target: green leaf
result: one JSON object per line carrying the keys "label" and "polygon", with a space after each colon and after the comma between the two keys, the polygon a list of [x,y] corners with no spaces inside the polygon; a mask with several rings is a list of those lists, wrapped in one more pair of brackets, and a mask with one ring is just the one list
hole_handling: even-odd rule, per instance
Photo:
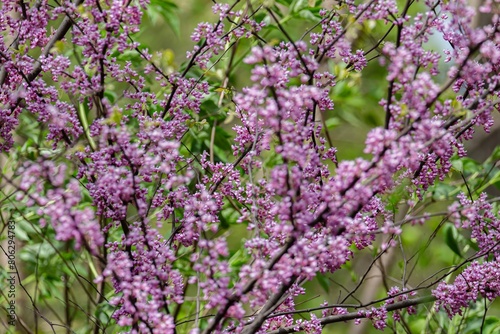
{"label": "green leaf", "polygon": [[118,96],[117,95],[115,92],[109,90],[105,90],[104,95],[109,101],[112,104],[114,104],[117,99]]}
{"label": "green leaf", "polygon": [[276,2],[288,7],[292,2],[292,0],[276,0]]}
{"label": "green leaf", "polygon": [[113,57],[117,57],[117,60],[124,61],[130,61],[132,64],[137,65],[141,64],[143,62],[143,58],[141,56],[137,51],[133,50],[126,50],[122,52],[115,51],[117,52],[113,53]]}
{"label": "green leaf", "polygon": [[180,37],[180,25],[179,16],[177,12],[178,8],[176,4],[170,1],[166,0],[151,0],[150,4],[148,7],[148,14],[153,24],[157,24],[157,14],[159,14],[169,26],[177,37]]}
{"label": "green leaf", "polygon": [[467,243],[474,251],[478,252],[479,250],[479,248],[476,240],[471,238],[466,238]]}
{"label": "green leaf", "polygon": [[308,2],[308,0],[294,0],[290,7],[290,11],[293,15],[293,13],[297,13],[304,9],[309,7]]}
{"label": "green leaf", "polygon": [[222,215],[219,216],[220,225],[221,229],[227,229],[231,226],[230,225],[227,219]]}
{"label": "green leaf", "polygon": [[500,333],[500,318],[492,316],[490,316],[486,317],[483,333],[486,334],[496,334]]}
{"label": "green leaf", "polygon": [[441,200],[445,200],[449,198],[450,198],[451,194],[457,189],[455,187],[448,184],[442,183],[436,183],[432,192],[432,198],[437,201]]}
{"label": "green leaf", "polygon": [[264,163],[264,166],[267,168],[272,168],[279,164],[283,164],[283,160],[281,156],[277,154],[270,154],[267,158]]}
{"label": "green leaf", "polygon": [[406,180],[396,187],[392,193],[391,193],[387,196],[388,204],[388,209],[392,211],[396,211],[399,205],[403,199],[407,199],[408,197],[407,187],[410,181]]}
{"label": "green leaf", "polygon": [[307,9],[305,9],[298,12],[298,14],[296,16],[312,22],[318,22],[321,20],[320,17],[317,16],[312,13],[311,10]]}
{"label": "green leaf", "polygon": [[109,304],[107,303],[103,303],[99,305],[98,305],[95,311],[95,315],[98,320],[102,323],[104,324],[108,324],[111,320],[111,314],[115,311],[113,307]]}
{"label": "green leaf", "polygon": [[459,172],[463,173],[463,163],[461,159],[455,159],[451,161],[452,167]]}
{"label": "green leaf", "polygon": [[249,258],[249,254],[244,250],[241,247],[239,250],[234,253],[232,257],[228,261],[230,266],[237,269],[246,264]]}
{"label": "green leaf", "polygon": [[408,322],[408,325],[411,331],[411,333],[422,333],[424,332],[426,328],[427,322],[425,319],[421,318],[417,319],[413,319],[413,320]]}
{"label": "green leaf", "polygon": [[327,293],[329,293],[330,282],[328,280],[325,276],[321,274],[317,274],[316,277],[316,278],[321,286],[325,291]]}
{"label": "green leaf", "polygon": [[16,239],[23,241],[29,241],[30,239],[30,238],[26,232],[21,228],[17,228],[15,231],[15,235]]}
{"label": "green leaf", "polygon": [[325,121],[326,126],[328,130],[332,129],[341,124],[340,119],[337,117],[332,117]]}
{"label": "green leaf", "polygon": [[455,226],[449,223],[447,223],[444,227],[445,241],[446,245],[456,254],[460,257],[463,257],[460,250],[459,244],[459,240],[460,236]]}
{"label": "green leaf", "polygon": [[500,160],[500,146],[497,146],[493,151],[489,158],[485,161],[490,162],[495,162],[499,160]]}
{"label": "green leaf", "polygon": [[200,107],[200,117],[213,116],[219,114],[220,109],[216,103],[212,99],[208,99],[204,101],[203,101]]}
{"label": "green leaf", "polygon": [[482,165],[478,162],[470,158],[466,157],[465,157],[461,159],[463,164],[463,168],[464,174],[469,175],[470,175],[477,172],[481,172],[484,170],[483,169]]}

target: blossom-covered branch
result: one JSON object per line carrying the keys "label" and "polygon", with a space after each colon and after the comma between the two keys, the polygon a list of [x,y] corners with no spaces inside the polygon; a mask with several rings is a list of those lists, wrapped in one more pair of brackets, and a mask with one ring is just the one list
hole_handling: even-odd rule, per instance
{"label": "blossom-covered branch", "polygon": [[[418,317],[417,305],[435,301],[451,318],[480,298],[492,300],[499,296],[498,239],[498,210],[496,201],[489,201],[484,191],[500,182],[496,152],[482,166],[468,160],[464,142],[471,139],[478,127],[490,132],[494,112],[500,109],[500,22],[495,1],[487,1],[479,10],[490,14],[491,22],[481,28],[473,25],[475,10],[465,1],[407,1],[400,5],[394,0],[346,1],[328,5],[321,0],[214,3],[209,21],[198,24],[190,38],[195,44],[179,65],[170,49],[158,50],[140,33],[161,16],[172,25],[175,5],[165,0],[46,0],[30,2],[9,0],[0,4],[0,151],[3,155],[1,185],[8,184],[15,194],[2,194],[0,204],[7,207],[6,214],[30,225],[19,224],[26,245],[26,270],[38,279],[41,255],[28,252],[45,248],[44,266],[51,269],[51,254],[58,254],[64,268],[70,258],[76,269],[64,271],[64,308],[76,304],[74,314],[95,312],[93,332],[115,330],[133,333],[320,333],[325,325],[368,318],[376,329],[404,326],[410,317]],[[427,250],[441,231],[454,257],[449,257],[430,281],[413,273],[421,255],[406,257],[409,248]],[[391,265],[380,267],[382,299],[362,301],[361,291],[384,256],[399,252],[402,257],[401,272]],[[310,319],[298,319],[300,298],[314,296],[313,282],[321,282],[326,302],[310,310]],[[360,149],[342,145],[338,129],[351,123],[365,129]],[[86,308],[70,295],[72,282],[78,281],[88,291],[97,291],[95,299],[88,292]],[[310,20],[311,27],[298,32],[293,20]],[[61,319],[66,329],[77,323],[69,311]],[[411,234],[432,231],[429,240],[411,240]],[[355,281],[338,283],[332,278],[341,273]],[[27,226],[36,226],[48,236],[42,238]],[[336,304],[330,288],[339,285]],[[365,266],[355,274],[353,268],[358,262]],[[433,216],[443,217],[436,227]],[[412,297],[424,289],[424,297]]]}

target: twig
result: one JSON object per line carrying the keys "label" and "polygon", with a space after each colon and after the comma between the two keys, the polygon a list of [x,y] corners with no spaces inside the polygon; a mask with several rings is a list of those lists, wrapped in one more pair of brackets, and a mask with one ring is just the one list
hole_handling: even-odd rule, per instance
{"label": "twig", "polygon": [[[419,297],[421,298],[410,299],[395,303],[387,306],[386,309],[389,312],[397,310],[402,309],[421,304],[433,302],[436,300],[436,297],[428,295],[430,296]],[[357,319],[365,318],[367,316],[358,312],[352,312],[350,313],[330,316],[318,319],[323,326],[328,324],[347,321]],[[304,325],[295,325],[281,328],[270,332],[267,334],[276,334],[293,333],[301,331],[304,329]]]}

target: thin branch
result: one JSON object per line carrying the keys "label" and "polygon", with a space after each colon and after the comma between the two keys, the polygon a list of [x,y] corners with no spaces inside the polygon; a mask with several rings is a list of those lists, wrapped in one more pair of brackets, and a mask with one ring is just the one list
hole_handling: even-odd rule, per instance
{"label": "thin branch", "polygon": [[[431,295],[413,299],[409,299],[386,306],[386,310],[389,312],[406,308],[426,303],[434,302],[437,298]],[[366,315],[362,314],[358,312],[352,312],[347,314],[335,315],[317,319],[323,326],[329,324],[348,321],[357,319],[366,318]],[[267,334],[276,334],[293,333],[303,331],[306,325],[295,325],[281,328],[277,330],[271,331]]]}

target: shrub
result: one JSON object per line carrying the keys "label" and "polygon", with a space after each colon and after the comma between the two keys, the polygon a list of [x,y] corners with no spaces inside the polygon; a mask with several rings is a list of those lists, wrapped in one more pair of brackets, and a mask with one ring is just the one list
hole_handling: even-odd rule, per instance
{"label": "shrub", "polygon": [[[16,267],[2,272],[17,283],[17,330],[51,331],[157,333],[261,333],[322,332],[336,327],[330,324],[369,318],[376,329],[432,331],[437,327],[461,331],[493,331],[500,326],[497,318],[487,316],[489,305],[500,293],[498,198],[489,198],[484,191],[500,182],[499,149],[482,164],[467,157],[463,142],[472,138],[476,127],[489,131],[499,102],[500,37],[497,1],[486,1],[478,10],[490,14],[491,23],[478,28],[473,21],[478,12],[464,0],[423,2],[386,0],[328,2],[317,0],[238,1],[214,4],[211,22],[200,23],[190,37],[195,44],[184,62],[176,63],[173,51],[145,47],[143,28],[163,19],[179,34],[177,6],[165,0],[5,1],[0,6],[0,130],[0,149],[3,153],[1,202],[5,241],[17,246]],[[361,132],[369,125],[363,150],[337,143],[342,128]],[[417,305],[435,304],[429,311]],[[4,306],[13,298],[3,295]]]}

